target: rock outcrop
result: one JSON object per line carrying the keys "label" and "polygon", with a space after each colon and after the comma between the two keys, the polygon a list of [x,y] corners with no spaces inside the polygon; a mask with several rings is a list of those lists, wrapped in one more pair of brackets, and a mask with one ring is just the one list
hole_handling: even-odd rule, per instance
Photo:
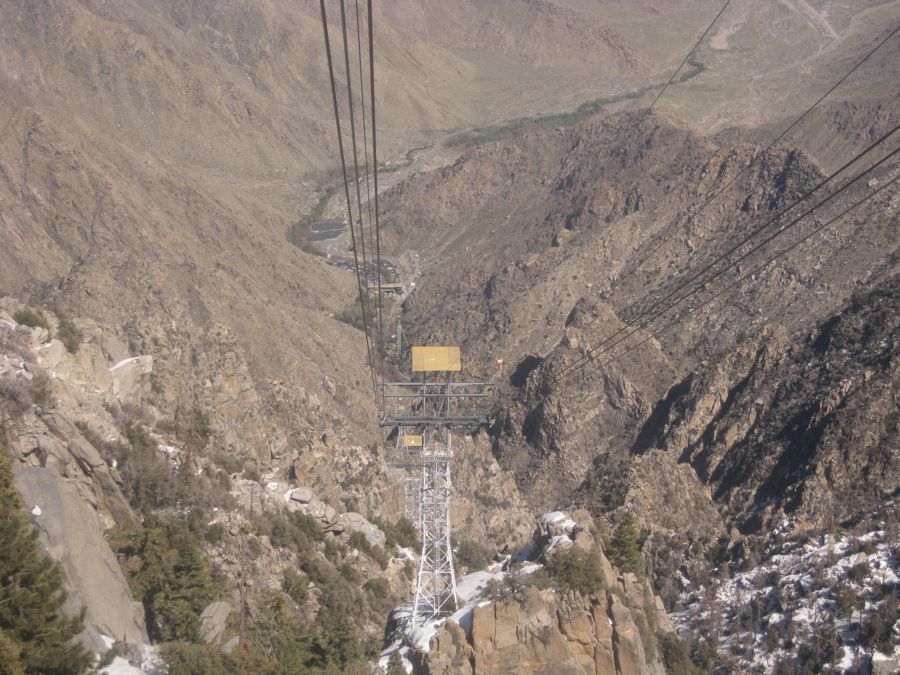
{"label": "rock outcrop", "polygon": [[[824,528],[879,508],[900,488],[900,455],[897,451],[897,392],[900,381],[897,335],[900,330],[900,277],[894,276],[866,293],[855,296],[848,307],[822,324],[804,340],[791,340],[782,328],[769,328],[721,361],[688,377],[669,392],[633,449],[641,455],[667,455],[696,477],[694,494],[707,492],[706,502],[715,501],[725,507],[730,523],[749,533],[765,532],[789,515],[798,528]],[[655,482],[669,480],[670,473]]]}
{"label": "rock outcrop", "polygon": [[[143,390],[149,387],[150,357],[129,360],[139,367],[110,369],[108,355],[94,342],[85,343],[76,356],[68,353],[59,340],[50,340],[47,329],[18,325],[7,311],[0,311],[0,382],[3,388],[0,409],[4,434],[0,451],[11,453],[16,460],[13,465],[16,486],[39,531],[43,548],[61,567],[68,596],[66,610],[75,613],[85,609],[85,629],[80,638],[93,652],[104,653],[111,639],[138,651],[149,642],[141,604],[135,602],[118,562],[103,533],[111,526],[132,527],[139,521],[122,492],[117,471],[82,432],[85,424],[114,440],[120,437],[117,425],[105,406],[113,404],[139,405]],[[3,307],[12,310],[12,304],[5,301]],[[19,405],[31,398],[32,405]],[[48,313],[46,317],[54,323],[55,317]]]}
{"label": "rock outcrop", "polygon": [[666,672],[658,658],[648,658],[640,628],[625,602],[612,593],[584,597],[574,592],[562,595],[553,590],[539,590],[530,586],[516,597],[509,597],[473,609],[469,636],[453,623],[437,631],[427,662],[428,673],[481,673],[516,675],[594,673],[598,675],[662,675]]}
{"label": "rock outcrop", "polygon": [[[593,673],[597,675],[661,675],[665,674],[658,640],[674,630],[660,601],[643,581],[628,573],[621,574],[610,562],[591,533],[592,520],[583,510],[570,517],[560,512],[547,514],[540,519],[532,544],[512,559],[507,558],[487,570],[464,577],[460,584],[462,609],[447,619],[435,624],[432,631],[412,632],[413,640],[424,634],[427,644],[415,644],[407,655],[417,672],[466,675],[485,674],[508,674]],[[542,565],[553,571],[552,559],[558,555],[566,556],[578,550],[589,556],[597,571],[596,586],[590,590],[569,588],[561,578],[548,580]]]}

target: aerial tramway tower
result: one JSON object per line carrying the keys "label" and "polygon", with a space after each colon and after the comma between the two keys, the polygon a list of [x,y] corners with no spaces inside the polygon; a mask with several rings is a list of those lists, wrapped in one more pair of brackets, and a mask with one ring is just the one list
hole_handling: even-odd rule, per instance
{"label": "aerial tramway tower", "polygon": [[[461,371],[460,349],[454,346],[412,347],[412,371],[414,376],[422,375],[419,381],[384,383],[384,398],[393,404],[382,420],[382,426],[398,426],[398,448],[419,450],[417,460],[404,465],[418,470],[418,498],[414,503],[422,541],[422,546],[411,625],[415,627],[433,618],[450,613],[457,608],[457,594],[451,542],[451,469],[453,430],[472,427],[485,422],[485,416],[474,405],[489,395],[490,382],[453,382],[453,375]],[[421,434],[407,434],[408,429],[421,430]],[[411,505],[407,501],[407,514]]]}

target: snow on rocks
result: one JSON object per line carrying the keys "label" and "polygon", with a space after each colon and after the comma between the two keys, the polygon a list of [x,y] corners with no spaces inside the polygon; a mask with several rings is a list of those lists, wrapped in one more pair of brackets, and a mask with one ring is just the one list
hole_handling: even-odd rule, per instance
{"label": "snow on rocks", "polygon": [[[167,667],[163,663],[156,647],[149,645],[143,645],[140,649],[140,653],[133,653],[131,660],[119,654],[114,657],[110,664],[98,670],[103,675],[164,675],[167,671]],[[113,638],[105,635],[100,635],[107,649],[121,648],[121,644]]]}
{"label": "snow on rocks", "polygon": [[[760,564],[717,582],[712,580],[704,587],[687,587],[678,600],[683,610],[670,615],[682,632],[705,633],[716,629],[720,636],[718,648],[720,654],[735,659],[741,669],[750,672],[771,672],[774,664],[792,660],[804,650],[817,654],[830,653],[825,663],[841,673],[854,672],[858,666],[875,672],[875,664],[894,657],[880,655],[874,648],[867,630],[898,588],[898,543],[881,530],[875,530],[858,537],[846,535],[836,539],[828,535],[773,544]],[[893,630],[894,654],[900,654],[900,632]],[[786,521],[778,527],[783,532],[791,531],[790,523]],[[881,672],[898,672],[889,668]]]}
{"label": "snow on rocks", "polygon": [[410,658],[411,650],[429,652],[433,638],[439,627],[447,621],[455,623],[467,633],[471,630],[473,609],[491,603],[488,594],[492,586],[512,576],[535,574],[545,566],[537,561],[543,554],[557,548],[574,545],[578,524],[564,512],[556,511],[545,514],[538,519],[537,542],[528,544],[515,554],[503,556],[484,570],[476,571],[459,578],[457,585],[458,609],[449,616],[436,618],[414,628],[410,627],[413,611],[413,602],[409,602],[395,609],[390,618],[397,639],[380,654],[377,665],[385,672],[392,655],[398,653],[406,672],[412,672],[413,668]]}
{"label": "snow on rocks", "polygon": [[543,514],[538,521],[540,530],[542,535],[551,537],[566,536],[571,535],[576,525],[575,521],[562,512],[557,511]]}

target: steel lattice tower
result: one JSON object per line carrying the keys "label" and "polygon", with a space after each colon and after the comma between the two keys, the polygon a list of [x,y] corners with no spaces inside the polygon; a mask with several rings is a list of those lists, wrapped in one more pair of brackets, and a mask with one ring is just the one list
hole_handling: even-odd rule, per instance
{"label": "steel lattice tower", "polygon": [[451,480],[452,434],[447,428],[442,434],[439,430],[422,450],[422,464],[420,493],[422,550],[417,578],[416,592],[413,610],[413,627],[433,618],[457,609],[456,583],[452,552],[450,516],[451,502]]}
{"label": "steel lattice tower", "polygon": [[457,595],[451,536],[451,495],[452,429],[476,426],[485,422],[483,414],[474,414],[470,409],[472,401],[489,396],[486,390],[491,384],[483,382],[452,382],[452,373],[461,371],[458,347],[412,347],[413,371],[422,373],[422,381],[384,383],[385,398],[394,400],[397,409],[382,419],[383,426],[398,426],[398,447],[407,444],[400,440],[408,426],[418,428],[424,433],[419,438],[419,461],[414,464],[421,471],[417,502],[407,499],[407,514],[411,504],[417,504],[422,545],[413,611],[409,627],[414,628],[436,617],[448,614],[457,609]]}

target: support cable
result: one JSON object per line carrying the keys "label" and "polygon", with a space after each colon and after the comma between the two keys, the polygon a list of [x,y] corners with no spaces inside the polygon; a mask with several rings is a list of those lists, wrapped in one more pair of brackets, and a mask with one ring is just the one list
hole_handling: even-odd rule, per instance
{"label": "support cable", "polygon": [[[375,226],[373,218],[371,189],[369,176],[370,168],[368,146],[366,112],[365,79],[363,73],[363,55],[362,51],[359,0],[354,0],[355,6],[355,11],[360,90],[364,159],[364,178],[366,186],[368,220],[369,228],[369,251],[374,255],[376,251],[375,240]],[[383,330],[381,294],[381,259],[376,255],[373,261],[377,288],[376,311],[377,322],[372,326],[376,333],[377,357],[380,365],[383,360]],[[384,415],[384,400],[382,395],[380,415]],[[381,382],[384,383],[383,368],[376,368],[376,372],[381,371]],[[373,126],[372,133],[374,142],[375,131]]]}
{"label": "support cable", "polygon": [[[346,165],[336,88],[325,4],[325,0],[320,0],[320,5],[330,83],[333,103],[344,189],[347,207],[357,280],[358,291],[362,312],[364,331],[367,349],[367,355],[371,355],[371,345],[366,320],[366,303],[360,270],[359,259],[357,252],[353,222],[352,202],[350,196],[348,175]],[[378,393],[371,361],[369,365],[372,380],[373,392],[376,398],[377,406]],[[349,84],[349,70],[348,72],[348,86]]]}
{"label": "support cable", "polygon": [[703,40],[730,4],[731,0],[727,0],[722,7],[698,39],[694,45],[674,72],[650,105],[648,111],[652,109],[671,84],[678,73],[688,61]]}
{"label": "support cable", "polygon": [[[885,44],[900,31],[900,23],[894,29],[868,52],[848,71],[761,151],[755,152],[749,163],[744,168],[704,202],[692,216],[689,222],[693,222],[698,214],[702,212],[739,179],[749,171],[757,157],[765,154],[783,139],[825,99],[858,69],[872,57],[876,51]],[[649,260],[674,234],[674,232],[662,240],[648,255],[644,256],[643,260]],[[639,319],[642,312],[639,312],[635,319]],[[626,325],[632,325],[631,321],[626,321]],[[652,310],[652,305],[648,310]],[[611,339],[614,335],[606,339]]]}
{"label": "support cable", "polygon": [[[350,66],[345,6],[345,0],[340,0],[341,20],[345,66],[347,77],[347,93],[351,134],[351,142],[356,192],[357,212],[359,222],[361,254],[363,260],[364,282],[367,295],[367,304],[370,287],[368,278],[369,268],[369,261],[367,256],[366,247],[360,184],[355,114],[353,102],[352,77]],[[374,368],[374,360],[369,365]],[[364,312],[364,324],[366,321],[365,310]]]}
{"label": "support cable", "polygon": [[[376,372],[380,377],[382,384],[385,380],[384,373],[384,341],[382,291],[382,263],[376,241],[377,221],[373,212],[373,198],[370,177],[370,163],[368,145],[366,114],[365,79],[363,73],[363,50],[361,40],[361,32],[359,0],[355,0],[355,5],[357,36],[357,47],[362,109],[364,159],[365,163],[366,203],[369,220],[369,250],[373,255],[376,292],[377,292],[375,305],[376,321],[372,329],[376,331],[376,354],[378,362]],[[374,146],[376,132],[373,119],[371,128],[372,142]],[[384,398],[382,393],[380,408],[381,416],[385,414]],[[374,106],[374,81],[370,79],[370,90]],[[369,50],[369,60],[373,58],[373,50]],[[371,31],[371,20],[367,23]],[[377,171],[377,166],[373,169]]]}
{"label": "support cable", "polygon": [[[900,125],[897,125],[838,169],[819,182],[816,186],[806,192],[775,216],[754,229],[742,239],[690,277],[680,283],[672,290],[664,296],[656,300],[647,308],[638,314],[635,318],[635,322],[648,315],[652,314],[657,308],[714,268],[718,264],[766,229],[799,204],[811,196],[870,152],[879,146],[900,129]],[[595,352],[630,328],[635,323],[629,323],[624,326],[602,341],[573,363],[566,366],[551,379],[554,384],[560,381],[583,363],[593,360]],[[826,201],[845,188],[857,179],[856,178],[826,199]]]}
{"label": "support cable", "polygon": [[[711,196],[706,199],[690,218],[689,223],[694,222],[697,216],[738,180],[748,172],[758,157],[763,156],[782,140],[834,91],[858,69],[864,64],[885,44],[900,31],[900,23],[898,26],[868,52],[848,71],[762,150],[755,151],[748,164],[722,187]],[[648,260],[666,243],[674,236],[674,232],[668,235],[643,257],[641,262]],[[642,263],[638,263],[636,270],[640,268]]]}
{"label": "support cable", "polygon": [[805,235],[787,247],[743,275],[708,298],[684,310],[658,330],[655,334],[651,334],[631,346],[623,352],[601,363],[597,364],[585,374],[590,374],[623,358],[632,351],[653,339],[658,339],[661,335],[681,322],[684,318],[712,302],[739,285],[748,278],[756,275],[778,259],[784,256],[845,216],[898,181],[900,177],[895,177],[882,186],[867,195],[828,220],[818,225]]}
{"label": "support cable", "polygon": [[[593,362],[596,358],[612,349],[665,314],[668,310],[690,298],[739,263],[798,223],[812,212],[837,196],[899,153],[899,147],[841,187],[837,189],[814,206],[810,208],[728,265],[685,295],[678,298],[639,325],[635,326],[622,337],[602,349],[595,348],[590,351],[587,363]],[[558,378],[550,382],[555,384],[564,378]],[[569,377],[573,371],[570,370],[564,377]],[[585,368],[583,364],[579,369]]]}
{"label": "support cable", "polygon": [[[372,137],[372,156],[373,178],[374,207],[376,242],[376,256],[379,262],[381,258],[380,239],[380,230],[378,192],[377,128],[376,123],[374,52],[374,36],[372,0],[367,0],[368,34],[370,85],[369,89],[371,98],[370,104]],[[377,300],[378,306],[379,329],[383,337],[383,318],[380,274],[378,279],[379,291]],[[383,340],[382,342],[382,358],[380,359],[382,382],[385,382],[385,360],[383,356]],[[382,388],[382,410],[384,410],[384,392]]]}

